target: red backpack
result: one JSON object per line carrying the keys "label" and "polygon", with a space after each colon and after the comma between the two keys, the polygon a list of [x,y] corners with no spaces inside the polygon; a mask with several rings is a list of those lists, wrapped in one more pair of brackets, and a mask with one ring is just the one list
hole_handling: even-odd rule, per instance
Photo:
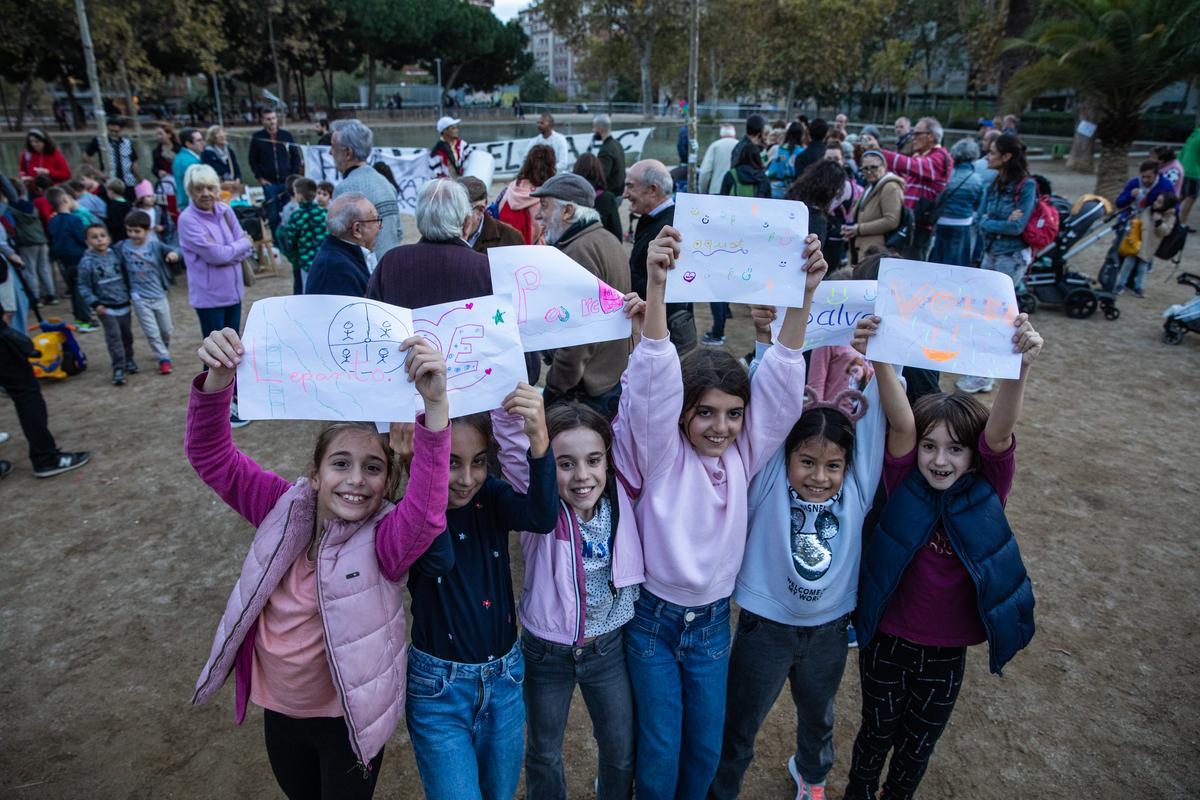
{"label": "red backpack", "polygon": [[[1035,255],[1048,245],[1055,241],[1059,230],[1059,218],[1058,213],[1051,203],[1049,196],[1038,194],[1029,221],[1021,235],[1022,240],[1031,247]],[[1024,179],[1017,187],[1016,195],[1019,196]]]}

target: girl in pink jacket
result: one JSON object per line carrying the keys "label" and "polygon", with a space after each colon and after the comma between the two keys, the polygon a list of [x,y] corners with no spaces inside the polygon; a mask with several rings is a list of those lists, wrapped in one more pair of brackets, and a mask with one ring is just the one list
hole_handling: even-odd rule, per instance
{"label": "girl in pink jacket", "polygon": [[398,506],[386,501],[392,477],[392,452],[370,424],[337,423],[325,429],[317,440],[311,473],[293,483],[260,467],[233,444],[229,420],[234,375],[244,349],[235,330],[227,328],[209,334],[198,354],[209,370],[193,380],[184,446],[190,463],[204,482],[257,529],[216,634],[208,662],[198,680],[193,702],[202,703],[215,694],[233,670],[236,681],[236,719],[242,723],[248,699],[263,708],[267,756],[280,787],[288,797],[315,796],[334,798],[371,798],[385,745],[405,712],[406,634],[402,590],[408,569],[445,527],[450,445],[444,357],[418,336],[406,340],[408,376],[424,399],[426,412],[414,428],[414,455],[407,491]]}
{"label": "girl in pink jacket", "polygon": [[[625,636],[628,667],[637,710],[636,786],[639,799],[704,798],[720,758],[730,642],[729,603],[747,538],[748,482],[782,444],[802,411],[805,367],[801,351],[813,293],[828,269],[815,234],[807,239],[804,307],[788,310],[776,345],[768,351],[752,380],[729,352],[701,347],[680,359],[669,341],[665,305],[665,280],[680,251],[680,233],[668,226],[649,247],[647,299],[641,304],[645,332],[630,358],[614,428],[614,458],[617,471],[629,482],[644,551],[645,579]],[[773,308],[755,307],[754,314],[773,313]]]}

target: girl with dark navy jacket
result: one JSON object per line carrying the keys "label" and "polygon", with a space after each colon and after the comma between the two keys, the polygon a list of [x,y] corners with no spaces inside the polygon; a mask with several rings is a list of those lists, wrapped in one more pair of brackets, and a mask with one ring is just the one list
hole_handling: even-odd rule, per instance
{"label": "girl with dark navy jacket", "polygon": [[555,529],[558,512],[556,466],[549,442],[540,392],[523,382],[505,401],[504,411],[522,417],[528,440],[528,492],[520,493],[504,481],[486,474],[492,443],[491,419],[487,413],[458,418],[452,423],[447,528],[415,564],[409,578],[413,619],[407,690],[407,724],[426,797],[430,800],[510,800],[517,790],[523,754],[525,714],[522,690],[524,667],[517,629],[508,544],[510,530],[547,534]]}
{"label": "girl with dark navy jacket", "polygon": [[[889,498],[872,536],[864,537],[857,611],[854,620],[860,642],[859,665],[863,700],[862,723],[856,739],[845,799],[874,800],[885,758],[893,751],[882,798],[901,800],[913,797],[956,702],[963,677],[967,647],[988,641],[991,670],[996,673],[1031,640],[1034,630],[1032,588],[1003,509],[1015,475],[1015,425],[1021,411],[1026,375],[1044,342],[1022,313],[1014,321],[1014,351],[1023,356],[1018,379],[1002,381],[991,411],[966,394],[925,395],[911,408],[892,365],[875,363],[879,392],[889,423],[883,477]],[[860,351],[879,329],[880,317],[861,320],[854,336]]]}

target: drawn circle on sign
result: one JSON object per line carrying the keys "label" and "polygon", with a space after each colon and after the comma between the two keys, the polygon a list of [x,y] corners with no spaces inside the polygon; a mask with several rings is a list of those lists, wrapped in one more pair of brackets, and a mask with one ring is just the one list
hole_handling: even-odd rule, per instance
{"label": "drawn circle on sign", "polygon": [[390,313],[369,303],[360,302],[344,305],[329,324],[327,345],[337,367],[341,371],[366,376],[391,373],[404,367],[405,354],[400,350],[401,343],[411,335],[410,327]]}

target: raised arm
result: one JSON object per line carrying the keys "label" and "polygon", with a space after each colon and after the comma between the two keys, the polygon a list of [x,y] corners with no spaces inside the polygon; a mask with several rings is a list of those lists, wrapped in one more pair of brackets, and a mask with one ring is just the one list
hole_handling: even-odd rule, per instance
{"label": "raised arm", "polygon": [[556,467],[550,447],[542,398],[537,389],[522,381],[504,400],[504,413],[522,419],[522,432],[529,445],[527,451],[521,454],[526,460],[527,491],[523,493],[506,483],[493,498],[499,518],[505,529],[544,533],[551,533],[557,524],[558,502]]}
{"label": "raised arm", "polygon": [[[890,455],[897,458],[905,456],[913,450],[916,444],[916,430],[914,416],[902,383],[891,364],[872,360],[881,405],[888,422],[887,449]],[[878,333],[881,317],[871,316],[860,320],[855,329],[852,346],[865,356],[868,340]]]}
{"label": "raised arm", "polygon": [[1025,383],[1029,368],[1040,353],[1043,345],[1043,337],[1034,330],[1026,314],[1022,313],[1013,321],[1017,330],[1013,337],[1014,351],[1023,355],[1018,379],[1002,380],[984,430],[984,439],[989,449],[996,453],[1006,452],[1012,444],[1012,434],[1022,409]]}
{"label": "raised arm", "polygon": [[806,274],[803,304],[800,309],[788,308],[778,337],[778,343],[784,347],[794,350],[802,350],[809,316],[811,311],[812,300],[815,290],[827,272],[828,266],[823,256],[819,239],[815,234],[809,234],[806,240],[806,262],[803,268]]}

